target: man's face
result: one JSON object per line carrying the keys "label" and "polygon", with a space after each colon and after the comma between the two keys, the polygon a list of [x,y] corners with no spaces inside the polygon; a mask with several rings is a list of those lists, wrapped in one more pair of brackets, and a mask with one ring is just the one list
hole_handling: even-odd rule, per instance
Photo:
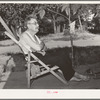
{"label": "man's face", "polygon": [[28,21],[27,25],[28,29],[29,29],[37,33],[39,30],[39,26],[37,20],[32,18],[30,21]]}

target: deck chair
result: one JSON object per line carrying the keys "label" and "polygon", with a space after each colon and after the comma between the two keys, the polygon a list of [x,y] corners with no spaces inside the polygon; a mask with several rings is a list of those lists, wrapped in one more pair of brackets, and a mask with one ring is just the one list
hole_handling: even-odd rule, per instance
{"label": "deck chair", "polygon": [[[31,81],[33,78],[31,75],[30,71],[31,69],[30,65],[35,62],[37,62],[42,66],[40,67],[44,69],[40,71],[42,72],[38,74],[37,73],[37,77],[41,76],[47,73],[50,73],[62,82],[62,83],[67,84],[67,81],[60,76],[54,71],[57,70],[62,73],[61,70],[60,71],[58,66],[55,66],[51,68],[47,65],[44,63],[37,57],[28,49],[29,53],[28,51],[27,61],[26,59],[27,63],[27,85],[29,89],[31,86]],[[4,21],[0,15],[0,21],[2,25],[3,25],[6,30],[5,34],[10,38],[17,44],[18,44],[19,47],[22,48],[22,44],[20,44],[18,40],[17,41],[12,32]],[[35,60],[31,60],[31,56],[32,58]]]}

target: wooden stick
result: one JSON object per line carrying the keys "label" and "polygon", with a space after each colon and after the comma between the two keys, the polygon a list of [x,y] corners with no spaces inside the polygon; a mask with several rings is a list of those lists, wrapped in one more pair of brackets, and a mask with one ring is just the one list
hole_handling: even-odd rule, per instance
{"label": "wooden stick", "polygon": [[30,69],[31,71],[30,66],[31,68],[30,63],[30,52],[28,52],[28,62],[27,63],[28,67],[27,71],[28,71],[27,75],[28,79],[27,77],[28,81],[28,85],[27,83],[28,87],[29,89],[31,84],[30,83],[31,79],[30,76],[31,78],[30,73]]}

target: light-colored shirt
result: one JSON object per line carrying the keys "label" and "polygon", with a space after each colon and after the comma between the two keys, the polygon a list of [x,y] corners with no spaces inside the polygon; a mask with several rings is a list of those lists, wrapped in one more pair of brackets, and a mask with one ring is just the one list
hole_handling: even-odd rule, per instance
{"label": "light-colored shirt", "polygon": [[[28,51],[32,52],[32,49],[34,49],[35,51],[40,51],[41,50],[40,43],[41,43],[41,40],[35,34],[34,37],[30,33],[26,31],[26,32],[25,32],[20,36],[20,39],[19,42],[20,42],[22,49],[25,54],[28,54]],[[31,49],[31,48],[33,48]]]}

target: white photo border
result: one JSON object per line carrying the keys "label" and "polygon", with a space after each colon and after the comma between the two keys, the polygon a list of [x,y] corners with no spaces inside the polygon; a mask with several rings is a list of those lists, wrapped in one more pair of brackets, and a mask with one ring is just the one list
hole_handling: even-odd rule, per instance
{"label": "white photo border", "polygon": [[[0,99],[100,99],[100,90],[98,89],[99,90],[91,89],[1,89],[0,92]],[[0,3],[24,3],[22,4],[31,3],[38,3],[43,4],[41,3],[45,4],[43,3],[47,4],[49,3],[52,4],[66,3],[70,4],[68,3],[79,4],[100,4],[100,1],[37,1],[39,0],[35,1],[16,1],[12,0],[14,1],[0,1]],[[51,93],[49,94],[46,92],[51,91]],[[54,93],[54,91],[56,91],[59,93]]]}

